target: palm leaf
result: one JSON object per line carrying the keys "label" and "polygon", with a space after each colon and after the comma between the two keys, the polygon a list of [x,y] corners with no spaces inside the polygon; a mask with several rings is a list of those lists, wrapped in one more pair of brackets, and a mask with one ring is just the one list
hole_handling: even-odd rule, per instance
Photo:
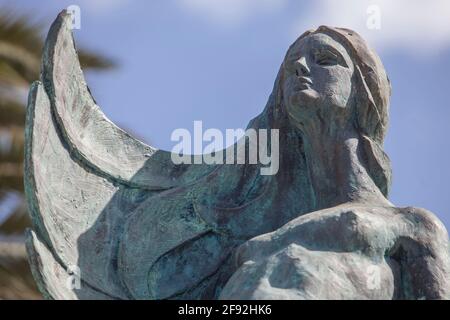
{"label": "palm leaf", "polygon": [[[0,12],[0,82],[12,83],[18,85],[27,85],[38,78],[39,74],[40,59],[43,46],[43,40],[42,33],[44,23],[34,21],[29,14],[17,14],[12,9],[2,8]],[[87,69],[108,69],[115,66],[111,59],[105,57],[84,49],[80,49],[79,52],[81,66]]]}

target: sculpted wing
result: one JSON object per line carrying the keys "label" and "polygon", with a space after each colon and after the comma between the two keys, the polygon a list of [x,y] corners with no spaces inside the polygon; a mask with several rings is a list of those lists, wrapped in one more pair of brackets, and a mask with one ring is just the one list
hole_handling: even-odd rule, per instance
{"label": "sculpted wing", "polygon": [[[47,37],[43,56],[41,81],[33,84],[30,90],[26,123],[25,187],[34,229],[27,234],[27,246],[34,275],[45,295],[54,299],[89,298],[89,297],[130,299],[130,294],[117,276],[117,260],[118,240],[113,236],[119,234],[127,216],[144,200],[164,190],[189,184],[213,170],[214,166],[192,165],[174,165],[169,152],[161,151],[140,142],[112,123],[102,112],[93,99],[86,84],[79,62],[71,30],[71,16],[63,10],[52,26]],[[92,252],[89,256],[83,257],[81,278],[82,290],[64,285],[67,278],[67,272],[80,264],[79,252]]]}
{"label": "sculpted wing", "polygon": [[102,112],[91,95],[83,75],[78,58],[71,29],[71,16],[63,11],[52,25],[47,38],[43,54],[42,79],[45,88],[50,100],[57,125],[67,146],[74,156],[88,166],[117,181],[126,185],[153,190],[162,190],[188,183],[198,178],[199,173],[208,169],[204,166],[188,166],[182,170],[171,161],[171,153],[153,148],[132,137],[127,133],[112,123]]}

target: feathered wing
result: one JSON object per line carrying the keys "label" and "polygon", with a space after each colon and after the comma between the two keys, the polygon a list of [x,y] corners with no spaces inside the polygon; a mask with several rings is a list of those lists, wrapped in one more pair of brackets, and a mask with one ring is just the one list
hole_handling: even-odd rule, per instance
{"label": "feathered wing", "polygon": [[[34,230],[28,233],[27,246],[33,271],[41,289],[48,297],[59,299],[82,298],[131,298],[130,294],[117,277],[117,237],[128,215],[145,199],[161,191],[189,184],[213,170],[214,166],[194,165],[173,165],[170,153],[150,147],[132,137],[109,121],[92,98],[81,70],[71,31],[71,16],[64,11],[58,17],[50,29],[44,50],[41,82],[34,83],[30,90],[26,124],[25,187]],[[80,262],[79,252],[90,252],[82,259],[81,290],[64,285],[68,275],[67,271],[78,266]]]}

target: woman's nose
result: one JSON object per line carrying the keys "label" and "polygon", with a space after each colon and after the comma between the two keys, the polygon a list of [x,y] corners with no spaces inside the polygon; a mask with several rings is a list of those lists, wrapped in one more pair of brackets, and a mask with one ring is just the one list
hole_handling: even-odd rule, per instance
{"label": "woman's nose", "polygon": [[310,71],[305,57],[301,57],[296,63],[296,70],[297,76],[305,76],[309,75]]}

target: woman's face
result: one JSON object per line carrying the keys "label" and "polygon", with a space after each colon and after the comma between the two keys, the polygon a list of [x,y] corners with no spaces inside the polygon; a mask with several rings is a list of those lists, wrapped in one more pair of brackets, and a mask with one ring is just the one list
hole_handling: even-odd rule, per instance
{"label": "woman's face", "polygon": [[302,124],[308,121],[313,121],[315,114],[326,116],[349,114],[349,102],[351,97],[354,66],[349,55],[343,46],[329,36],[321,33],[315,33],[307,36],[297,41],[290,49],[284,62],[285,76],[282,87],[289,115]]}

